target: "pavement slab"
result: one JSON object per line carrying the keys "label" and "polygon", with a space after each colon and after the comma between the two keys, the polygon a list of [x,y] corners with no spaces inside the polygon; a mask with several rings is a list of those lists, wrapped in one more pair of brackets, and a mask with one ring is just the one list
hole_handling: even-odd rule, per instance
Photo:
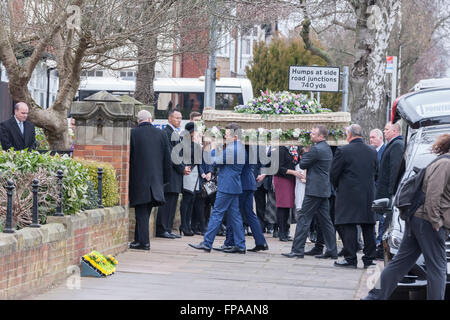
{"label": "pavement slab", "polygon": [[[333,266],[334,260],[323,260],[308,256],[302,259],[290,259],[283,257],[281,253],[290,251],[292,242],[281,242],[269,234],[265,234],[270,250],[255,253],[251,252],[244,254],[228,254],[213,250],[209,253],[191,248],[187,244],[202,242],[202,236],[185,237],[174,239],[151,238],[151,251],[129,250],[116,256],[119,262],[115,274],[106,278],[81,277],[76,288],[67,285],[67,281],[58,284],[51,289],[25,298],[35,300],[143,300],[263,300],[346,300],[359,299],[367,294],[370,275],[363,267],[360,260],[358,269],[339,269]],[[250,236],[246,236],[247,248],[254,247],[254,239]],[[224,237],[217,237],[214,246],[223,245]],[[306,250],[310,249],[313,244],[307,243]]]}

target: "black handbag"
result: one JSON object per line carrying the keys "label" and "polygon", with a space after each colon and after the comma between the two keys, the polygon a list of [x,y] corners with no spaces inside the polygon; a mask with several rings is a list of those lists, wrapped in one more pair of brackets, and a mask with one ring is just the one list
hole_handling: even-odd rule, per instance
{"label": "black handbag", "polygon": [[206,198],[207,197],[213,196],[217,191],[217,184],[214,180],[214,179],[209,180],[211,181],[207,181],[203,183],[202,190],[202,196]]}

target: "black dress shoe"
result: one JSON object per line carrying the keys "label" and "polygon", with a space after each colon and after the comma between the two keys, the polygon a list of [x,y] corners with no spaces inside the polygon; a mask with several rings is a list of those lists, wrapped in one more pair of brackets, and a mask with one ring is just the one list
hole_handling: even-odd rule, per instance
{"label": "black dress shoe", "polygon": [[292,252],[288,253],[284,253],[280,254],[282,255],[289,258],[304,258],[304,255],[303,254],[293,253],[295,252]]}
{"label": "black dress shoe", "polygon": [[373,261],[371,262],[364,263],[364,268],[367,269],[368,267],[376,265],[376,263],[374,263]]}
{"label": "black dress shoe", "polygon": [[175,239],[175,237],[170,234],[171,233],[165,232],[161,234],[156,234],[156,237],[171,239]]}
{"label": "black dress shoe", "polygon": [[233,247],[226,249],[223,250],[223,252],[228,253],[234,253],[245,254],[246,252],[246,250],[244,249],[242,249],[236,246],[233,246]]}
{"label": "black dress shoe", "polygon": [[264,251],[269,249],[267,243],[263,244],[265,245],[257,245],[253,248],[248,250],[248,251],[255,252],[260,251]]}
{"label": "black dress shoe", "polygon": [[274,230],[273,232],[273,236],[274,238],[278,238],[279,236],[279,231],[278,230]]}
{"label": "black dress shoe", "polygon": [[150,244],[146,244],[142,245],[140,243],[136,242],[132,242],[131,244],[130,242],[130,249],[141,250],[145,250],[149,251],[150,249]]}
{"label": "black dress shoe", "polygon": [[207,252],[210,252],[211,250],[212,249],[208,247],[202,242],[199,244],[189,244],[190,247],[191,245],[191,247],[199,250],[203,250]]}
{"label": "black dress shoe", "polygon": [[282,237],[280,236],[279,240],[283,242],[288,242],[289,241],[288,238],[284,237]]}
{"label": "black dress shoe", "polygon": [[319,255],[323,253],[323,248],[320,248],[314,247],[310,250],[305,252],[304,255],[313,256]]}
{"label": "black dress shoe", "polygon": [[175,238],[181,238],[181,235],[178,235],[172,232],[168,233]]}
{"label": "black dress shoe", "polygon": [[190,230],[185,230],[181,228],[179,229],[180,235],[180,237],[183,233],[184,236],[193,236],[194,234],[194,232]]}
{"label": "black dress shoe", "polygon": [[326,252],[325,253],[318,255],[315,256],[315,258],[322,259],[328,259],[330,258],[336,260],[338,258],[336,254],[334,255],[330,254],[332,253]]}
{"label": "black dress shoe", "polygon": [[140,243],[135,241],[134,241],[130,243],[129,247],[130,249],[134,249],[140,246]]}
{"label": "black dress shoe", "polygon": [[338,254],[338,257],[343,257],[345,255],[345,251],[343,247]]}
{"label": "black dress shoe", "polygon": [[334,262],[334,266],[339,267],[345,268],[349,268],[356,269],[357,267],[357,265],[352,263],[350,263],[346,260],[345,259],[341,261],[336,261]]}
{"label": "black dress shoe", "polygon": [[213,247],[213,250],[220,251],[224,251],[226,249],[230,249],[234,246],[229,246],[223,245],[219,247]]}

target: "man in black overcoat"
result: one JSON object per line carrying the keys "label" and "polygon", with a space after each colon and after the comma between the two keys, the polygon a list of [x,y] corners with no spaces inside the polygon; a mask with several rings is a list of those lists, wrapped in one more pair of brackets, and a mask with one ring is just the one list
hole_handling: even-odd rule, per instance
{"label": "man in black overcoat", "polygon": [[24,102],[18,102],[14,107],[14,116],[0,124],[0,138],[2,147],[5,151],[13,147],[15,151],[26,149],[31,150],[36,148],[35,131],[35,126],[31,122],[27,120],[29,110],[28,105]]}
{"label": "man in black overcoat", "polygon": [[150,250],[149,229],[149,220],[152,208],[156,206],[160,206],[165,203],[164,190],[164,185],[168,183],[170,179],[170,156],[168,142],[164,133],[151,124],[151,113],[145,110],[141,110],[138,114],[138,127],[131,129],[130,148],[129,189],[129,198],[130,206],[135,208],[136,223],[135,230],[135,241],[130,244],[130,248],[135,249]]}
{"label": "man in black overcoat", "polygon": [[[170,160],[170,168],[171,174],[169,183],[164,187],[164,194],[166,201],[166,203],[158,209],[158,213],[156,223],[156,236],[171,239],[182,237],[173,233],[173,224],[179,195],[183,190],[183,175],[186,175],[190,173],[190,166],[186,166],[182,162],[178,164]],[[166,135],[169,147],[169,151],[172,157],[172,151],[181,141],[181,139],[178,130],[181,124],[182,116],[181,112],[176,109],[170,109],[168,115],[168,124],[164,127],[163,132]],[[178,155],[181,160],[182,155],[182,151]]]}
{"label": "man in black overcoat", "polygon": [[362,258],[365,268],[373,264],[376,253],[375,230],[375,217],[371,208],[374,197],[375,187],[375,179],[378,163],[376,150],[370,146],[366,145],[361,137],[361,127],[357,124],[353,124],[347,130],[347,140],[350,144],[337,148],[330,173],[332,185],[336,188],[335,213],[335,224],[339,226],[344,246],[344,260],[334,262],[335,266],[353,268],[357,268],[357,254],[358,244],[357,225],[361,226],[364,242],[364,255]]}

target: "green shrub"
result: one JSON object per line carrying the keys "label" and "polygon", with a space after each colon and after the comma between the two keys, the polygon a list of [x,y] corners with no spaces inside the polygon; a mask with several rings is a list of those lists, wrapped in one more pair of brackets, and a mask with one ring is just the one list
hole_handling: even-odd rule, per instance
{"label": "green shrub", "polygon": [[[63,210],[64,214],[72,214],[81,211],[88,201],[87,196],[88,187],[86,182],[89,178],[87,169],[81,163],[74,160],[66,155],[61,156],[59,155],[52,156],[48,153],[42,154],[38,152],[14,151],[10,150],[6,152],[0,152],[0,170],[1,176],[9,179],[20,174],[36,174],[40,171],[44,170],[48,176],[56,177],[57,171],[61,169],[64,173],[63,184]],[[56,201],[54,199],[48,201],[45,207],[40,209],[42,214],[44,209],[48,215],[56,212]],[[54,178],[53,183],[58,181]],[[56,197],[52,193],[51,197]]]}
{"label": "green shrub", "polygon": [[118,183],[116,177],[116,173],[112,165],[107,163],[100,162],[89,160],[83,160],[77,159],[88,171],[90,181],[92,181],[94,186],[94,190],[98,191],[98,176],[97,171],[99,167],[103,167],[102,192],[102,203],[104,207],[110,207],[115,205],[119,203]]}
{"label": "green shrub", "polygon": [[50,150],[50,146],[44,133],[43,129],[39,127],[35,127],[36,148],[38,150]]}

